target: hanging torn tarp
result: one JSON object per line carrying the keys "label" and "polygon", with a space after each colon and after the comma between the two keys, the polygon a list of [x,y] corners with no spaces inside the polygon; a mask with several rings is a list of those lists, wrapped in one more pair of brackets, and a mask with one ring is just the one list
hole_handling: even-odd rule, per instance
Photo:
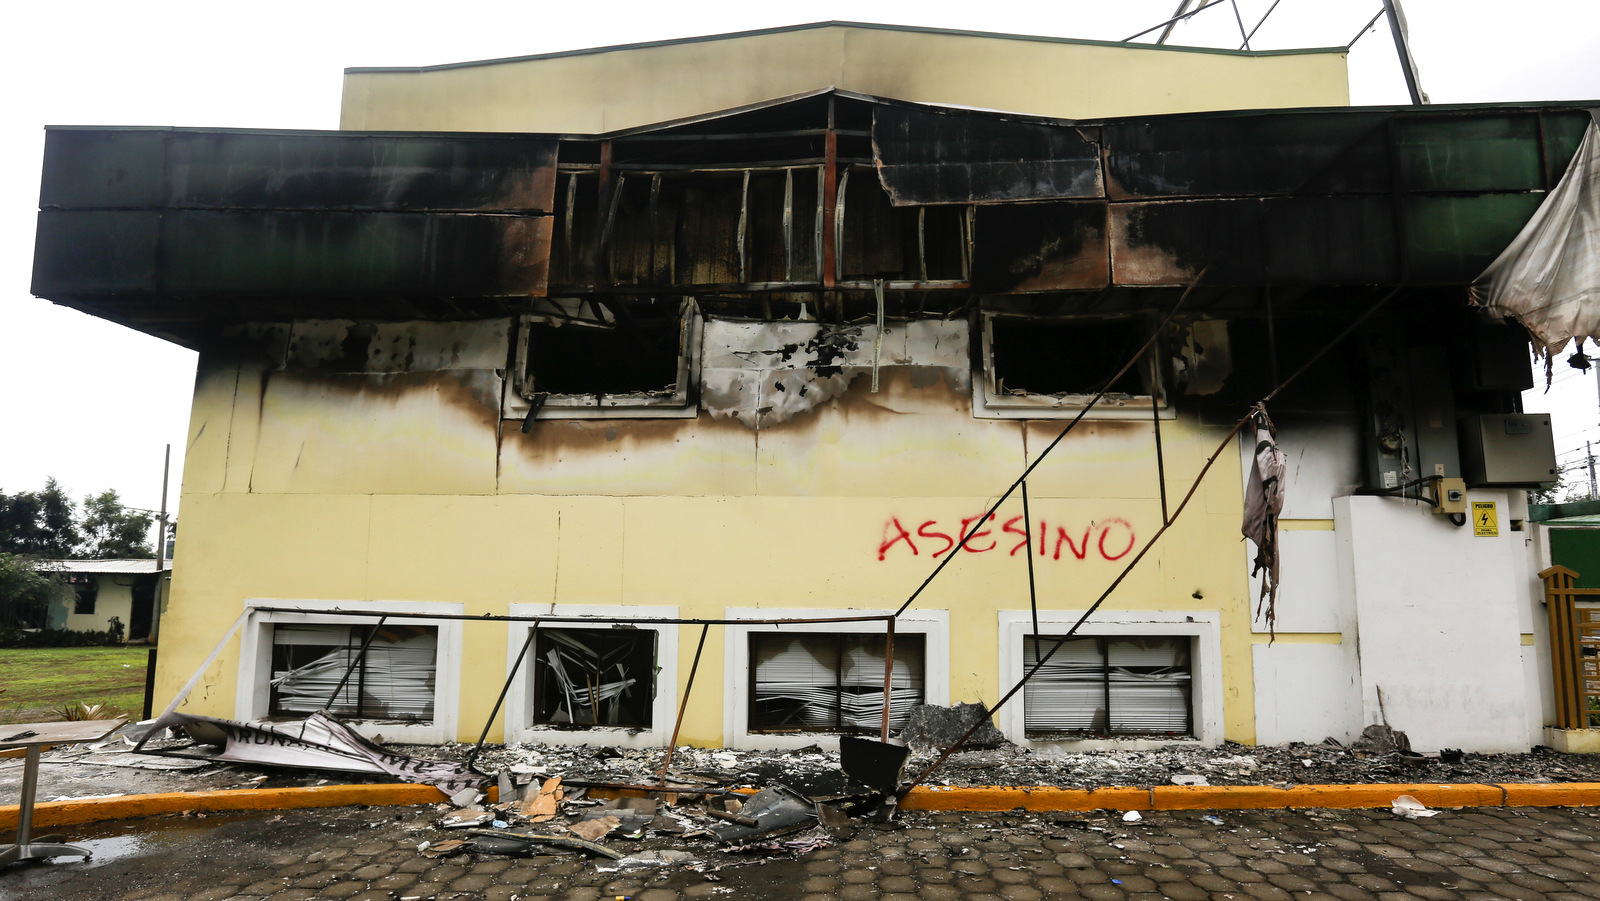
{"label": "hanging torn tarp", "polygon": [[1262,588],[1255,617],[1260,618],[1264,611],[1271,639],[1275,639],[1275,601],[1279,584],[1280,558],[1278,539],[1278,519],[1283,508],[1285,496],[1284,478],[1286,470],[1287,454],[1277,445],[1274,425],[1261,404],[1257,404],[1244,433],[1249,434],[1253,429],[1254,449],[1246,490],[1242,534],[1254,543],[1256,551],[1251,575],[1262,574]]}
{"label": "hanging torn tarp", "polygon": [[[394,752],[363,738],[341,722],[321,711],[301,721],[270,723],[248,723],[180,713],[167,714],[155,722],[148,735],[134,746],[134,753],[291,768],[388,775],[406,782],[433,785],[452,796],[466,789],[484,790],[489,782],[488,777],[464,763],[420,758]],[[166,728],[180,729],[190,737],[190,744],[160,748],[144,748],[146,741]]]}
{"label": "hanging torn tarp", "polygon": [[[1600,121],[1592,119],[1580,146],[1564,175],[1513,241],[1470,287],[1473,301],[1496,315],[1513,317],[1530,331],[1535,354],[1549,360],[1572,340],[1600,339]],[[1600,116],[1600,110],[1591,110],[1591,117]]]}

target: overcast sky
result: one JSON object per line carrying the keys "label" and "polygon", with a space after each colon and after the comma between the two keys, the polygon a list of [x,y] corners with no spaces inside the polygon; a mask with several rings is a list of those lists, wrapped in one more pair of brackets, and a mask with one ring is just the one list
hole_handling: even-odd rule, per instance
{"label": "overcast sky", "polygon": [[[1176,0],[1059,0],[1055,2],[815,2],[803,12],[755,3],[613,3],[361,2],[283,0],[267,4],[80,2],[13,6],[0,47],[6,90],[0,196],[0,491],[35,490],[52,474],[75,496],[115,487],[131,505],[153,508],[159,503],[162,447],[173,444],[175,505],[195,362],[192,352],[30,297],[29,286],[43,131],[45,124],[210,126],[336,129],[343,67],[428,65],[786,25],[834,19],[1119,41],[1169,17]],[[1404,0],[1423,86],[1435,102],[1600,99],[1600,3],[1595,0]],[[1258,49],[1345,46],[1380,7],[1380,0],[1282,0],[1252,42]],[[1530,394],[1527,409],[1555,412],[1559,451],[1600,440],[1600,398],[1594,378],[1560,374],[1550,395]],[[1350,52],[1351,94],[1355,104],[1403,104],[1407,99],[1387,27],[1380,21]],[[1178,26],[1171,43],[1238,47],[1239,33],[1231,5],[1223,4]],[[1272,0],[1237,0],[1242,19],[1252,27]]]}

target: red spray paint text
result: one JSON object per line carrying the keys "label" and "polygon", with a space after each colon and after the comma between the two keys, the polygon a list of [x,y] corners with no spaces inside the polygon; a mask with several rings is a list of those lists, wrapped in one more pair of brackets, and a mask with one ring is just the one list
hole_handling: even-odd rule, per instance
{"label": "red spray paint text", "polygon": [[[938,520],[927,520],[911,528],[895,516],[886,522],[878,551],[878,561],[884,561],[890,553],[903,546],[914,557],[927,550],[935,560],[954,550],[962,535],[971,534],[962,550],[969,553],[984,553],[1004,548],[1001,541],[1009,543],[1008,555],[1014,556],[1028,546],[1042,559],[1061,560],[1065,548],[1069,559],[1084,560],[1093,552],[1102,559],[1112,561],[1121,559],[1133,550],[1136,540],[1134,529],[1125,519],[1114,517],[1092,522],[1080,529],[1052,525],[1041,519],[1032,531],[1038,541],[1030,543],[1029,530],[1023,527],[1023,516],[1014,516],[1000,524],[998,531],[993,527],[997,514],[962,519],[958,528],[939,525]],[[1005,535],[1017,536],[1013,544]]]}

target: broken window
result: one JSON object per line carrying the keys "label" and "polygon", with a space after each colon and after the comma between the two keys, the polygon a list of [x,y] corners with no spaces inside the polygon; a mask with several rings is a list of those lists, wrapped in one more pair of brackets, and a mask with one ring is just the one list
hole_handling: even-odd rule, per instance
{"label": "broken window", "polygon": [[415,625],[279,624],[273,626],[269,716],[301,716],[323,709],[343,718],[428,722],[433,719],[438,651],[438,627]]}
{"label": "broken window", "polygon": [[[846,633],[751,633],[750,634],[751,683],[749,726],[751,732],[794,732],[877,733],[882,726],[886,636]],[[902,727],[911,706],[925,702],[925,638],[921,635],[904,635],[895,639],[891,694],[890,728]]]}
{"label": "broken window", "polygon": [[[1061,736],[1192,735],[1192,673],[1190,639],[1186,637],[1091,637],[1071,639],[1062,645],[1024,687],[1024,725],[1028,738]],[[1060,636],[1023,637],[1023,667],[1031,669],[1037,659],[1054,648]]]}
{"label": "broken window", "polygon": [[655,691],[657,631],[648,629],[624,628],[571,629],[563,628],[541,628],[538,633],[532,670],[534,700],[533,723],[539,725],[582,727],[597,726],[651,729]]}
{"label": "broken window", "polygon": [[642,298],[612,299],[583,298],[540,301],[545,311],[524,318],[518,350],[517,389],[521,398],[538,406],[545,418],[656,408],[685,408],[689,405],[697,319],[690,301],[678,298]]}
{"label": "broken window", "polygon": [[97,578],[93,575],[81,574],[67,574],[63,578],[70,585],[74,592],[73,614],[95,614],[99,586]]}
{"label": "broken window", "polygon": [[1117,374],[1149,339],[1153,325],[1145,316],[1098,318],[1048,318],[985,314],[983,335],[984,373],[980,413],[996,416],[1034,416],[1053,409],[1075,412],[1103,390],[1105,395],[1093,412],[1114,415],[1118,409],[1135,408],[1147,415],[1151,404],[1160,400],[1160,385],[1146,355],[1118,378]]}

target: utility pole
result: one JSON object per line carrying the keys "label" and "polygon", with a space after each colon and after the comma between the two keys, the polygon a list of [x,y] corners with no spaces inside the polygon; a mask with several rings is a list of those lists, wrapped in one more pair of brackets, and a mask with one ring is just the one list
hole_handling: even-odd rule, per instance
{"label": "utility pole", "polygon": [[166,556],[167,514],[167,499],[169,482],[170,462],[170,442],[165,447],[165,451],[163,471],[163,485],[161,493],[159,520],[159,528],[156,552],[156,572],[158,579],[163,571]]}
{"label": "utility pole", "polygon": [[1600,498],[1600,490],[1597,490],[1596,469],[1595,458],[1592,451],[1592,442],[1586,441],[1587,461],[1589,472],[1589,498],[1592,500]]}
{"label": "utility pole", "polygon": [[[165,568],[168,520],[167,507],[170,467],[170,442],[165,447],[163,478],[155,553],[156,559],[155,580],[152,590],[151,633],[159,637],[158,625],[163,603],[163,576]],[[150,720],[152,713],[158,650],[153,644],[147,651],[144,697],[141,720]]]}

